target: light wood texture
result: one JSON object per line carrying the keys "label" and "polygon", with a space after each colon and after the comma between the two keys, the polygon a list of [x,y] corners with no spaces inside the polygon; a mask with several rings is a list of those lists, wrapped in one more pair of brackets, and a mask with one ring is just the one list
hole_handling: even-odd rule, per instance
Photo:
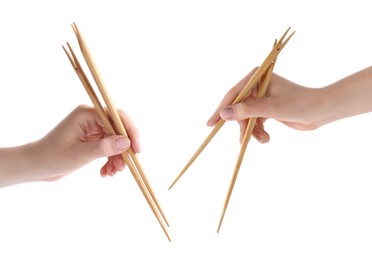
{"label": "light wood texture", "polygon": [[[252,135],[253,130],[255,126],[257,118],[253,117],[255,118],[250,118],[244,135],[239,154],[234,170],[228,191],[226,197],[225,201],[218,226],[217,233],[219,232],[229,203],[234,186],[244,157],[247,147]],[[263,76],[261,80],[257,97],[259,99],[265,96],[266,91],[269,84],[275,63],[275,59],[271,65]]]}
{"label": "light wood texture", "polygon": [[[108,131],[111,135],[118,134],[127,136],[127,133],[116,108],[115,108],[101,77],[91,54],[83,37],[75,22],[72,27],[76,35],[82,54],[94,79],[108,110],[108,113],[106,112],[93,88],[69,43],[67,42],[68,50],[63,46],[62,46],[75,71],[82,83],[96,110]],[[126,152],[122,153],[122,157],[130,170],[136,182],[150,207],[162,228],[169,241],[172,241],[166,229],[165,225],[170,226],[149,182],[147,177],[144,172],[143,168],[138,159],[132,147]]]}
{"label": "light wood texture", "polygon": [[[290,28],[289,27],[280,39],[274,46],[272,50],[266,58],[262,64],[255,72],[246,84],[242,90],[232,103],[235,104],[241,102],[249,93],[252,89],[257,83],[270,66],[293,35],[295,33],[290,34],[287,39],[283,42],[284,39],[288,32],[289,32]],[[217,133],[222,127],[225,122],[222,118],[218,122],[204,141],[184,167],[169,187],[169,191],[184,174],[187,170],[197,158]]]}
{"label": "light wood texture", "polygon": [[[257,98],[261,98],[265,96],[266,91],[269,84],[276,60],[279,54],[291,38],[295,32],[292,33],[285,39],[290,29],[290,26],[280,39],[274,43],[274,45],[271,51],[261,65],[254,73],[240,92],[231,104],[235,104],[240,102],[250,94],[252,89],[256,86],[259,86]],[[230,183],[217,229],[217,233],[219,232],[229,203],[244,156],[254,128],[257,120],[257,118],[250,118],[245,132],[243,138],[242,144]],[[197,158],[217,133],[221,129],[225,122],[223,119],[220,119],[207,137],[181,171],[169,187],[170,190],[178,181]]]}

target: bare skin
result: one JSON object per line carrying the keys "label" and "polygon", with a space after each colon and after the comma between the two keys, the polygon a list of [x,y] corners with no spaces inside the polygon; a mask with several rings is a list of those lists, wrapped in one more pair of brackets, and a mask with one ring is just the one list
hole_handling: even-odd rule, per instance
{"label": "bare skin", "polygon": [[92,107],[81,105],[75,109],[53,129],[49,133],[39,140],[17,147],[0,148],[0,187],[35,181],[52,181],[57,180],[66,176],[77,169],[98,158],[104,157],[108,157],[107,161],[102,167],[100,172],[102,177],[109,176],[114,176],[116,172],[124,169],[125,164],[120,154],[127,150],[131,145],[137,154],[140,150],[139,136],[138,132],[128,115],[121,111],[119,113],[128,133],[128,138],[120,135],[109,136],[98,115]]}
{"label": "bare skin", "polygon": [[273,73],[265,98],[260,99],[256,99],[257,87],[250,94],[246,99],[239,103],[234,105],[230,105],[235,98],[253,74],[253,70],[232,88],[227,93],[207,123],[208,126],[213,126],[222,118],[229,121],[236,121],[240,124],[241,139],[247,125],[248,119],[252,117],[258,118],[253,135],[260,143],[267,143],[270,139],[269,134],[265,131],[264,126],[265,120],[270,118],[275,119],[294,129],[306,131],[307,130],[313,130],[326,124],[345,118],[365,113],[372,111],[372,67],[367,67],[329,85],[319,88],[312,88],[303,86],[290,81],[276,74]]}

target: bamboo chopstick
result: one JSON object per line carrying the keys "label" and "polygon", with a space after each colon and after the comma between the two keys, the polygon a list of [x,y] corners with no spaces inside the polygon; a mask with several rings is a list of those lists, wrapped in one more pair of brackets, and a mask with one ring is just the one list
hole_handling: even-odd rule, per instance
{"label": "bamboo chopstick", "polygon": [[[288,42],[295,32],[291,33],[285,40],[285,38],[290,29],[290,26],[279,40],[280,41],[275,41],[273,48],[261,65],[254,73],[232,103],[233,104],[240,103],[261,80],[259,87],[258,98],[262,98],[265,94],[269,83],[276,60],[279,54]],[[252,134],[257,118],[251,118],[248,124],[244,135],[242,144],[228,191],[218,226],[217,233],[220,230],[226,211],[237,177],[247,146]],[[170,186],[169,189],[171,189],[197,158],[217,133],[222,127],[226,121],[221,118],[207,137],[181,171]]]}
{"label": "bamboo chopstick", "polygon": [[[255,118],[250,118],[244,134],[242,143],[240,151],[234,170],[233,174],[227,194],[221,215],[217,230],[217,233],[219,233],[226,211],[233,190],[240,168],[249,142],[251,138],[252,133],[257,120],[257,118],[253,117]],[[271,78],[276,59],[271,65],[262,77],[258,92],[257,99],[264,97]]]}
{"label": "bamboo chopstick", "polygon": [[[262,64],[255,72],[246,84],[239,94],[231,104],[235,104],[241,102],[247,95],[250,91],[257,83],[272,63],[277,57],[280,52],[284,47],[293,35],[294,31],[283,43],[283,41],[290,29],[289,27],[280,40],[276,43],[274,47]],[[183,175],[213,138],[222,127],[226,120],[220,119],[218,123],[214,127],[210,133],[191,158],[178,175],[173,182],[169,187],[169,191]]]}
{"label": "bamboo chopstick", "polygon": [[[63,46],[62,46],[69,60],[82,83],[92,102],[96,110],[108,131],[111,135],[118,134],[127,136],[127,133],[118,113],[107,91],[90,52],[84,39],[76,24],[74,22],[72,26],[78,41],[81,51],[91,73],[102,96],[108,110],[108,114],[101,104],[98,97],[95,92],[69,43],[67,45],[70,52]],[[138,159],[132,147],[126,152],[122,153],[122,157],[130,170],[135,180],[144,196],[162,228],[169,241],[171,241],[170,237],[166,229],[165,224],[169,226],[168,222],[148,180]]]}

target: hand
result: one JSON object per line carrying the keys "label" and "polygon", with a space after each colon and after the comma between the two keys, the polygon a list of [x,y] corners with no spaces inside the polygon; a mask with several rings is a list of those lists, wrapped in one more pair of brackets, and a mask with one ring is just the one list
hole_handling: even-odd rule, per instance
{"label": "hand", "polygon": [[121,136],[109,136],[98,115],[94,109],[90,107],[81,105],[71,112],[67,117],[42,139],[32,144],[35,155],[40,159],[36,160],[40,163],[40,169],[34,178],[49,181],[57,180],[67,175],[73,171],[94,160],[101,157],[108,157],[108,159],[101,169],[101,173],[102,177],[109,176],[114,176],[116,172],[124,169],[125,164],[122,158],[121,154],[132,146],[136,153],[140,152],[139,136],[137,130],[127,114],[119,110],[119,114],[127,130],[128,138]]}
{"label": "hand", "polygon": [[249,80],[255,71],[254,69],[231,89],[229,90],[212,116],[208,121],[207,126],[213,126],[222,118],[229,121],[237,121],[240,126],[240,141],[242,139],[250,117],[257,117],[257,121],[252,134],[259,142],[264,143],[268,142],[270,138],[269,134],[264,130],[264,123],[266,119],[273,118],[292,128],[299,130],[313,130],[325,123],[321,121],[322,97],[322,93],[323,89],[307,88],[294,83],[274,73],[273,74],[266,93],[266,97],[260,99],[256,99],[258,91],[258,85],[251,91],[243,101],[234,105],[230,105]]}

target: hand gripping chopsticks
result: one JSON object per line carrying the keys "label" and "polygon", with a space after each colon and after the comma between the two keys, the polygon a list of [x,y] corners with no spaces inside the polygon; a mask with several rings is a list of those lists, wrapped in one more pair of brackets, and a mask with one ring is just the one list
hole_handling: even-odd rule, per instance
{"label": "hand gripping chopsticks", "polygon": [[[254,73],[239,94],[232,103],[233,104],[241,102],[251,91],[255,86],[259,85],[258,99],[265,96],[265,93],[271,77],[275,62],[280,52],[288,42],[291,37],[293,36],[294,32],[285,39],[286,36],[290,29],[288,28],[279,41],[275,41],[273,48],[262,64]],[[257,118],[250,118],[243,139],[241,148],[231,181],[221,216],[217,231],[219,232],[222,223],[237,177],[248,143],[251,137]],[[226,121],[222,119],[220,119],[213,129],[188,162],[170,186],[170,190],[183,175],[217,133],[222,127]]]}
{"label": "hand gripping chopsticks", "polygon": [[[68,50],[63,46],[62,46],[75,71],[82,83],[92,102],[104,125],[109,132],[109,134],[115,135],[117,134],[127,136],[127,132],[113,103],[107,91],[90,52],[84,39],[80,31],[74,22],[72,26],[78,41],[81,51],[91,73],[105,103],[108,110],[107,114],[95,92],[69,43],[67,42]],[[169,226],[168,222],[163,212],[139,161],[132,147],[126,152],[122,153],[122,156],[144,196],[162,228],[169,241],[171,241],[170,237],[166,229],[165,225]]]}

